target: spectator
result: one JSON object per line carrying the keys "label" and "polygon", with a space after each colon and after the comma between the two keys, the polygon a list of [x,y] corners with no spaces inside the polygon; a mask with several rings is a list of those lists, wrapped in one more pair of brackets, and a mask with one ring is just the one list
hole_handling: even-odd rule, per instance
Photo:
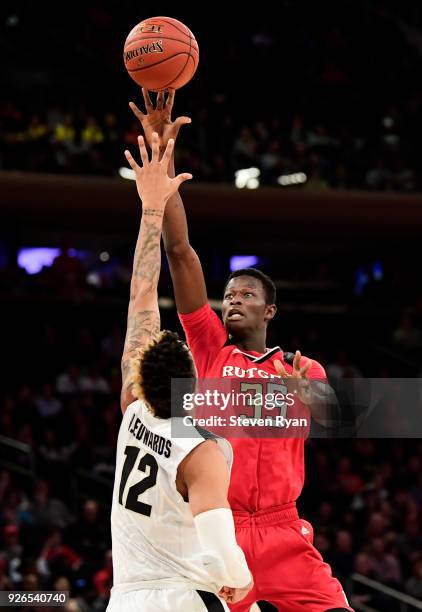
{"label": "spectator", "polygon": [[120,326],[114,326],[110,334],[105,337],[102,342],[101,346],[102,350],[112,361],[119,364],[122,356],[124,340]]}
{"label": "spectator", "polygon": [[107,550],[105,556],[105,563],[103,567],[94,575],[93,579],[93,583],[96,589],[97,597],[101,598],[107,601],[110,594],[110,590],[112,586],[113,579],[112,550]]}
{"label": "spectator", "polygon": [[3,529],[3,554],[8,563],[9,569],[9,575],[12,582],[16,584],[20,583],[22,579],[21,569],[23,553],[23,547],[20,541],[20,533],[17,525],[8,524]]}
{"label": "spectator", "polygon": [[81,391],[86,391],[95,393],[106,394],[110,394],[110,387],[105,377],[100,374],[100,368],[99,364],[94,364],[84,376],[81,376],[80,383],[80,387]]}
{"label": "spectator", "polygon": [[401,569],[398,559],[390,552],[386,552],[385,541],[381,538],[376,538],[372,541],[370,549],[371,551],[370,556],[375,579],[394,587],[400,586],[401,578]]}
{"label": "spectator", "polygon": [[357,473],[352,470],[350,458],[346,457],[342,457],[339,464],[336,480],[338,484],[340,491],[346,495],[351,496],[355,495],[361,491],[363,484],[361,477]]}
{"label": "spectator", "polygon": [[337,531],[334,550],[331,556],[331,562],[336,574],[342,583],[346,581],[353,571],[354,561],[353,540],[352,535],[349,531],[343,530]]}
{"label": "spectator", "polygon": [[75,394],[81,391],[81,379],[80,370],[79,366],[75,363],[70,363],[67,367],[65,371],[59,375],[56,381],[56,387],[57,391],[61,394]]}
{"label": "spectator", "polygon": [[236,169],[244,168],[248,168],[257,164],[257,143],[250,129],[243,126],[237,139],[235,140],[233,149],[234,163]]}
{"label": "spectator", "polygon": [[43,385],[41,393],[35,400],[35,404],[37,408],[40,417],[43,418],[55,417],[55,416],[59,415],[63,408],[62,404],[53,394],[53,388],[51,384],[47,383],[48,384]]}
{"label": "spectator", "polygon": [[339,350],[336,355],[335,361],[327,365],[326,370],[329,377],[334,379],[345,378],[358,378],[362,376],[362,375],[358,367],[354,364],[350,362],[350,358],[346,350]]}
{"label": "spectator", "polygon": [[98,502],[91,499],[86,501],[83,506],[81,518],[74,524],[70,530],[70,540],[75,543],[75,546],[78,552],[90,568],[94,569],[100,561],[104,558],[104,554],[110,544],[110,540],[109,531],[101,517]]}
{"label": "spectator", "polygon": [[63,574],[71,576],[76,574],[82,564],[82,558],[69,546],[63,543],[62,532],[57,528],[53,528],[48,538],[45,542],[39,558],[37,564],[39,571],[42,575],[48,578],[52,575]]}
{"label": "spectator", "polygon": [[405,311],[402,315],[400,323],[393,334],[393,341],[401,350],[410,351],[422,348],[422,331],[415,326],[413,316],[411,312]]}
{"label": "spectator", "polygon": [[8,575],[8,561],[2,552],[0,556],[0,590],[3,591],[12,590],[12,584],[10,579]]}
{"label": "spectator", "polygon": [[418,516],[412,516],[410,513],[405,519],[403,532],[397,536],[396,543],[399,553],[403,559],[411,559],[422,550],[422,536],[420,531],[419,520]]}
{"label": "spectator", "polygon": [[64,503],[59,499],[50,497],[49,484],[44,480],[38,480],[34,486],[33,501],[31,505],[32,521],[38,526],[42,528],[58,527],[64,529],[74,522],[74,518]]}

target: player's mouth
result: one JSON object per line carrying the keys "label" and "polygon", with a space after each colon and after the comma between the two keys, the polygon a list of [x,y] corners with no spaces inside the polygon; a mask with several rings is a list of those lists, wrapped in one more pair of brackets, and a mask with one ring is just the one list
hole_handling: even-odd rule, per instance
{"label": "player's mouth", "polygon": [[236,321],[241,320],[244,316],[244,315],[240,310],[234,309],[230,309],[227,316],[227,321]]}

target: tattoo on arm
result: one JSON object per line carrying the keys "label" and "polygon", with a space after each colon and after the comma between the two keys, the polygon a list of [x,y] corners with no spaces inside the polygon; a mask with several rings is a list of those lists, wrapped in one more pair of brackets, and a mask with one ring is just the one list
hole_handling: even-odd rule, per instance
{"label": "tattoo on arm", "polygon": [[152,310],[146,310],[137,312],[133,315],[128,316],[127,330],[125,344],[124,353],[131,352],[142,346],[160,330],[160,317],[158,311]]}
{"label": "tattoo on arm", "polygon": [[142,239],[142,247],[139,239],[135,252],[131,286],[131,299],[145,295],[155,290],[157,286],[160,272],[161,264],[160,244],[161,230],[154,222],[145,221],[144,226],[145,230]]}
{"label": "tattoo on arm", "polygon": [[164,211],[156,209],[144,209],[143,211],[143,215],[148,216],[152,216],[163,217],[164,213]]}
{"label": "tattoo on arm", "polygon": [[123,355],[121,364],[122,370],[122,390],[127,390],[130,386],[128,379],[130,371],[130,360],[136,349],[144,345],[160,331],[160,316],[158,310],[146,310],[137,312],[133,315],[128,316],[127,330]]}
{"label": "tattoo on arm", "polygon": [[160,248],[162,221],[155,217],[163,217],[163,212],[156,209],[150,209],[144,213],[142,221],[134,256],[132,277],[131,281],[129,310],[125,343],[121,364],[122,370],[122,381],[121,404],[124,410],[132,396],[132,386],[130,361],[132,357],[136,355],[136,350],[146,345],[160,331],[160,316],[158,306],[157,288],[161,265],[161,255]]}

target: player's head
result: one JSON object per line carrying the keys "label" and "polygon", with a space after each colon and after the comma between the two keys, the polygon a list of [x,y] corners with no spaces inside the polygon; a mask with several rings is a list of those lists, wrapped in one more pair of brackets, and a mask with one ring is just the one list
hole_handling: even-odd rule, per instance
{"label": "player's head", "polygon": [[167,419],[176,414],[179,403],[178,396],[182,394],[182,390],[173,389],[173,401],[174,409],[172,415],[172,390],[171,379],[186,379],[186,385],[183,385],[183,393],[187,392],[192,393],[195,387],[196,371],[190,351],[184,342],[179,338],[178,334],[164,329],[157,336],[148,346],[140,350],[137,357],[132,360],[132,394],[139,399],[143,399],[157,418]]}
{"label": "player's head", "polygon": [[222,308],[222,315],[224,324],[229,334],[235,339],[245,338],[259,330],[266,330],[267,325],[274,318],[276,311],[276,288],[272,280],[265,273],[253,268],[236,270],[229,277],[225,287]]}

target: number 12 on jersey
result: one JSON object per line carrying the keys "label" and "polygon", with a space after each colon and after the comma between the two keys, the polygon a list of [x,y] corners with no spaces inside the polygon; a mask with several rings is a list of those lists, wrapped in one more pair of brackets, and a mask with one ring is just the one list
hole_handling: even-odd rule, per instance
{"label": "number 12 on jersey", "polygon": [[149,517],[151,514],[152,506],[143,502],[139,501],[139,496],[149,489],[156,485],[158,470],[158,464],[154,456],[148,453],[143,454],[138,464],[137,470],[145,473],[148,466],[149,468],[149,474],[130,487],[127,493],[125,503],[123,503],[123,495],[129,476],[133,470],[137,459],[141,449],[135,446],[127,446],[125,449],[126,456],[122,471],[119,490],[119,503],[128,509],[138,513]]}

